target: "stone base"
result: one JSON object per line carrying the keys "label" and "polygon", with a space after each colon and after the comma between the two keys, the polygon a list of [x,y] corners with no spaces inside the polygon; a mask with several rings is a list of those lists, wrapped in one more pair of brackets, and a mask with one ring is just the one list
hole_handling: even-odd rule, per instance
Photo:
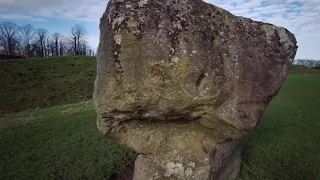
{"label": "stone base", "polygon": [[233,140],[220,144],[216,145],[209,154],[208,157],[207,163],[197,164],[189,161],[190,157],[183,157],[179,156],[180,152],[176,152],[176,155],[173,159],[173,154],[168,152],[168,154],[156,154],[158,155],[150,154],[140,154],[137,158],[135,162],[134,176],[132,180],[235,180],[240,170],[241,162],[241,155],[243,148],[243,140]]}

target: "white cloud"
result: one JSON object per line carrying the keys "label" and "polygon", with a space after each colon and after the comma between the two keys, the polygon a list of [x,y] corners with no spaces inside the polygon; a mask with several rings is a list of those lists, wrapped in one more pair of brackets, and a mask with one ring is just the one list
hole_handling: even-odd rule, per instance
{"label": "white cloud", "polygon": [[297,39],[299,47],[296,58],[305,58],[316,59],[320,60],[320,55],[319,51],[320,43],[320,34],[318,33],[320,29],[320,0],[250,0],[222,0],[219,2],[214,2],[211,0],[204,0],[209,3],[212,3],[225,9],[236,15],[241,16],[252,18],[254,20],[262,21],[271,23],[280,26],[284,27],[294,33]]}
{"label": "white cloud", "polygon": [[16,14],[10,14],[4,13],[0,13],[0,19],[7,19],[11,20],[18,19],[25,19],[33,21],[45,21],[47,20],[43,18],[39,18],[28,15]]}
{"label": "white cloud", "polygon": [[58,18],[66,19],[71,20],[79,20],[91,22],[98,22],[100,18],[105,10],[108,1],[102,0],[71,0],[67,1],[63,0],[22,0],[24,1],[18,0],[0,0],[0,6],[2,11],[6,11],[10,10],[10,14],[13,16],[18,16],[27,15],[33,17]]}
{"label": "white cloud", "polygon": [[[262,21],[285,27],[296,35],[299,47],[297,58],[306,58],[306,57],[320,60],[320,53],[318,53],[318,47],[320,47],[320,38],[318,34],[320,27],[320,0],[204,0],[209,3],[214,4],[227,10],[236,15],[251,18],[254,20]],[[45,20],[47,18],[56,18],[72,20],[78,20],[88,22],[92,22],[98,28],[96,25],[105,10],[108,0],[68,0],[70,1],[61,0],[0,0],[0,19],[25,19],[37,21]],[[97,35],[91,35],[88,41],[93,47],[97,47],[99,38]]]}

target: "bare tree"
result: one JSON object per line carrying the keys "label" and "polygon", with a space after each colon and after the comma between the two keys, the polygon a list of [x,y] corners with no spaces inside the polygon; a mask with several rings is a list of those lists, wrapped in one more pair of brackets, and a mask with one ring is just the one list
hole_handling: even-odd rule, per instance
{"label": "bare tree", "polygon": [[47,35],[45,39],[45,57],[49,57],[50,55],[50,49],[51,49],[50,45],[51,39],[49,35]]}
{"label": "bare tree", "polygon": [[86,55],[89,53],[87,52],[89,48],[88,43],[87,41],[83,40],[80,41],[79,50],[79,55]]}
{"label": "bare tree", "polygon": [[14,43],[13,41],[14,47],[14,54],[20,56],[24,56],[24,53],[25,49],[23,45],[24,44],[22,44],[20,39],[14,39]]}
{"label": "bare tree", "polygon": [[40,28],[38,30],[37,28],[37,33],[39,40],[41,51],[41,57],[45,57],[45,43],[47,42],[45,42],[47,34],[48,34],[48,31],[46,29]]}
{"label": "bare tree", "polygon": [[54,33],[51,37],[47,30],[42,28],[36,29],[30,24],[23,25],[22,27],[17,26],[15,23],[7,21],[9,22],[0,22],[0,53],[11,55],[23,55],[27,57],[40,57],[55,56],[78,55],[94,55],[94,51],[89,47],[88,42],[85,41],[85,36],[87,32],[86,28],[78,24],[71,28],[71,36],[65,37],[58,33]]}
{"label": "bare tree", "polygon": [[89,49],[89,56],[92,56],[92,51],[93,50]]}
{"label": "bare tree", "polygon": [[320,60],[303,59],[302,59],[298,59],[294,61],[294,64],[298,65],[307,66],[305,67],[310,67],[319,68],[320,66]]}
{"label": "bare tree", "polygon": [[74,55],[79,55],[80,49],[80,42],[84,36],[85,36],[87,32],[86,28],[83,27],[83,26],[76,24],[75,26],[71,28],[71,33],[72,35],[70,39],[72,42],[73,43]]}
{"label": "bare tree", "polygon": [[55,52],[55,56],[59,56],[59,40],[61,36],[62,35],[58,33],[54,33],[52,36],[54,44]]}
{"label": "bare tree", "polygon": [[65,46],[65,55],[69,56],[76,55],[76,51],[77,45],[75,38],[70,38],[66,41]]}
{"label": "bare tree", "polygon": [[15,50],[17,43],[19,40],[18,34],[19,28],[15,23],[8,21],[4,22],[3,21],[0,25],[0,38],[3,43],[1,44],[4,44],[3,47],[7,55],[15,55]]}
{"label": "bare tree", "polygon": [[61,37],[60,36],[59,45],[59,52],[60,56],[64,56],[65,54],[66,44],[65,46],[66,41],[65,38]]}
{"label": "bare tree", "polygon": [[6,48],[7,50],[6,46],[6,43],[5,38],[1,33],[0,36],[0,54],[6,54]]}
{"label": "bare tree", "polygon": [[22,43],[24,47],[24,56],[29,57],[31,56],[30,47],[31,49],[31,42],[35,34],[35,30],[32,25],[28,24],[25,25],[20,28],[20,32],[22,39]]}
{"label": "bare tree", "polygon": [[50,41],[49,44],[51,56],[57,56],[56,47],[56,45],[53,36],[51,39],[50,37]]}
{"label": "bare tree", "polygon": [[31,51],[31,56],[36,57],[42,57],[42,53],[41,49],[40,44],[39,42],[35,42],[31,44],[31,48],[30,53]]}

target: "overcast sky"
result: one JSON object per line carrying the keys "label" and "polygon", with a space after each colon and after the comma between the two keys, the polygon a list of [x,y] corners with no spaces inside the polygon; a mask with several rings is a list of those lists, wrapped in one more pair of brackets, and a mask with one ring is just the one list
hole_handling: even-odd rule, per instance
{"label": "overcast sky", "polygon": [[[93,48],[97,48],[99,37],[99,20],[105,10],[108,0],[0,0],[0,21],[10,20],[20,25],[29,23],[38,28],[46,28],[51,33],[58,32],[67,35],[73,25],[80,24],[86,27],[89,33],[86,39]],[[241,16],[248,17],[255,20],[272,23],[279,26],[283,26],[295,34],[298,41],[299,49],[296,58],[320,59],[320,0],[204,0],[207,2],[216,5],[225,9],[236,15]]]}

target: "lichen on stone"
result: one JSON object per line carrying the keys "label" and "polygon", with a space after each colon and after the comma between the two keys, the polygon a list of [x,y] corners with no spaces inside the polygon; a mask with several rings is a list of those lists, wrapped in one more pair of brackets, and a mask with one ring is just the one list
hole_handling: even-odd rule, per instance
{"label": "lichen on stone", "polygon": [[[254,130],[258,124],[265,109],[284,81],[297,49],[295,36],[287,30],[273,25],[235,16],[225,10],[198,0],[110,0],[100,23],[101,37],[97,56],[98,68],[95,84],[94,97],[95,108],[97,112],[97,125],[100,133],[140,153],[135,170],[149,179],[185,179],[189,180],[202,179],[226,179],[231,174],[226,167],[237,173],[242,145],[240,139]],[[133,180],[147,180],[137,177]],[[144,169],[140,173],[139,168]]]}

